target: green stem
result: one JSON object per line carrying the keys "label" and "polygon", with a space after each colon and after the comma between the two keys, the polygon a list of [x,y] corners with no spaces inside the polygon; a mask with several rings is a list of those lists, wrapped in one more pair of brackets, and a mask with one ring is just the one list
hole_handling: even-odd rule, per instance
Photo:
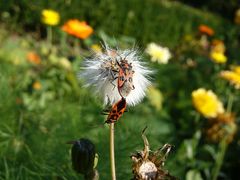
{"label": "green stem", "polygon": [[52,46],[52,28],[53,27],[49,26],[47,28],[47,40],[50,46],[51,48]]}
{"label": "green stem", "polygon": [[225,138],[220,142],[219,146],[219,150],[220,149],[216,156],[216,163],[214,168],[213,169],[213,176],[212,180],[217,180],[218,175],[220,171],[224,158],[228,145],[227,140],[227,138]]}
{"label": "green stem", "polygon": [[[212,180],[217,180],[218,175],[221,169],[221,167],[223,163],[224,157],[226,153],[227,148],[228,146],[227,137],[226,137],[224,138],[223,138],[219,145],[219,151],[216,156],[216,162],[215,167],[214,167],[212,172],[213,176]],[[227,108],[226,112],[229,113],[233,110],[232,109],[234,98],[234,96],[230,91],[227,104]]]}
{"label": "green stem", "polygon": [[79,40],[80,39],[76,38],[74,40],[74,52],[76,56],[79,56],[80,54],[79,48],[80,46]]}
{"label": "green stem", "polygon": [[115,166],[115,162],[114,147],[114,123],[110,123],[110,160],[111,168],[112,180],[116,180],[116,175]]}
{"label": "green stem", "polygon": [[234,95],[230,92],[229,94],[227,106],[227,112],[230,113],[231,112],[234,99]]}

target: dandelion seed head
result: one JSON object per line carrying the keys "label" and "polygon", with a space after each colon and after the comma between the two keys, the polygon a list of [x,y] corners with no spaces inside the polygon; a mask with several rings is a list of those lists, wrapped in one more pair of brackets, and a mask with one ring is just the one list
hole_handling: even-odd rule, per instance
{"label": "dandelion seed head", "polygon": [[[139,53],[136,49],[129,49],[125,50],[113,49],[106,45],[105,44],[103,53],[95,53],[93,57],[85,60],[83,69],[79,74],[79,78],[84,78],[86,82],[86,86],[90,86],[94,87],[94,92],[102,97],[105,105],[108,104],[114,104],[121,99],[121,95],[125,97],[128,105],[133,106],[137,104],[144,98],[147,87],[150,85],[149,76],[152,72],[147,68],[145,63],[142,62]],[[126,60],[127,63],[131,65],[132,75],[131,83],[127,81],[119,92],[118,86],[119,68],[119,64],[122,60]]]}

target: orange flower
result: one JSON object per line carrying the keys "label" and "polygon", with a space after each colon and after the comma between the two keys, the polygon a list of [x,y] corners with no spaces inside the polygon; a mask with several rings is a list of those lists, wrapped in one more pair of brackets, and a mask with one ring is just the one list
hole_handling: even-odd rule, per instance
{"label": "orange flower", "polygon": [[214,30],[211,28],[205,25],[200,25],[198,28],[199,32],[203,34],[205,34],[209,36],[215,35],[214,34]]}
{"label": "orange flower", "polygon": [[27,56],[27,60],[31,63],[36,64],[40,64],[41,60],[38,54],[32,51],[28,53]]}
{"label": "orange flower", "polygon": [[88,24],[84,21],[82,21],[82,22],[76,19],[73,19],[68,21],[62,26],[62,30],[66,32],[71,35],[75,36],[81,39],[85,39],[89,37],[93,32],[93,30],[91,26],[87,25]]}
{"label": "orange flower", "polygon": [[40,88],[42,87],[40,82],[36,81],[35,81],[32,86],[33,88],[33,89],[38,90],[42,89]]}

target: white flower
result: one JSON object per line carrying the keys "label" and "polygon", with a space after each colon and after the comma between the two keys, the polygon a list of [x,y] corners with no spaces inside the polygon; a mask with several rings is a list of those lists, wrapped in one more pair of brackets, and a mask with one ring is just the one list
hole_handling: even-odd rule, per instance
{"label": "white flower", "polygon": [[154,62],[156,62],[156,61],[161,64],[167,64],[169,59],[172,57],[170,52],[168,48],[166,47],[162,47],[154,43],[150,43],[150,45],[149,43],[146,49],[146,53],[150,55],[151,56],[151,60]]}
{"label": "white flower", "polygon": [[[116,49],[112,49],[105,44],[103,53],[97,53],[91,58],[85,60],[83,69],[79,74],[79,78],[84,78],[87,86],[93,86],[96,93],[103,97],[104,104],[113,104],[121,99],[121,95],[126,98],[127,104],[131,106],[135,105],[138,103],[144,98],[147,87],[150,85],[149,76],[152,72],[144,65],[146,64],[140,61],[140,57],[137,50],[133,49],[122,50]],[[119,63],[123,62],[125,59],[130,68],[126,72],[130,72],[129,74],[130,80],[126,77],[129,81],[123,81],[125,82],[121,90],[118,89],[118,85],[120,68]]]}

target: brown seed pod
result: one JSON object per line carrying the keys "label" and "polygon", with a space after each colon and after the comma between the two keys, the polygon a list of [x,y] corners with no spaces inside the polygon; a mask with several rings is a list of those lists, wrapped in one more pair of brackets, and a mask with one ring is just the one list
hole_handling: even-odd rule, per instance
{"label": "brown seed pod", "polygon": [[138,152],[130,156],[133,162],[132,167],[132,171],[134,175],[134,180],[174,180],[178,179],[174,177],[169,174],[168,171],[163,169],[164,164],[169,153],[172,147],[172,145],[168,144],[166,144],[161,148],[156,151],[150,151],[150,148],[149,143],[144,133],[146,129],[146,127],[142,132],[142,138],[144,142],[144,147],[143,151]]}

